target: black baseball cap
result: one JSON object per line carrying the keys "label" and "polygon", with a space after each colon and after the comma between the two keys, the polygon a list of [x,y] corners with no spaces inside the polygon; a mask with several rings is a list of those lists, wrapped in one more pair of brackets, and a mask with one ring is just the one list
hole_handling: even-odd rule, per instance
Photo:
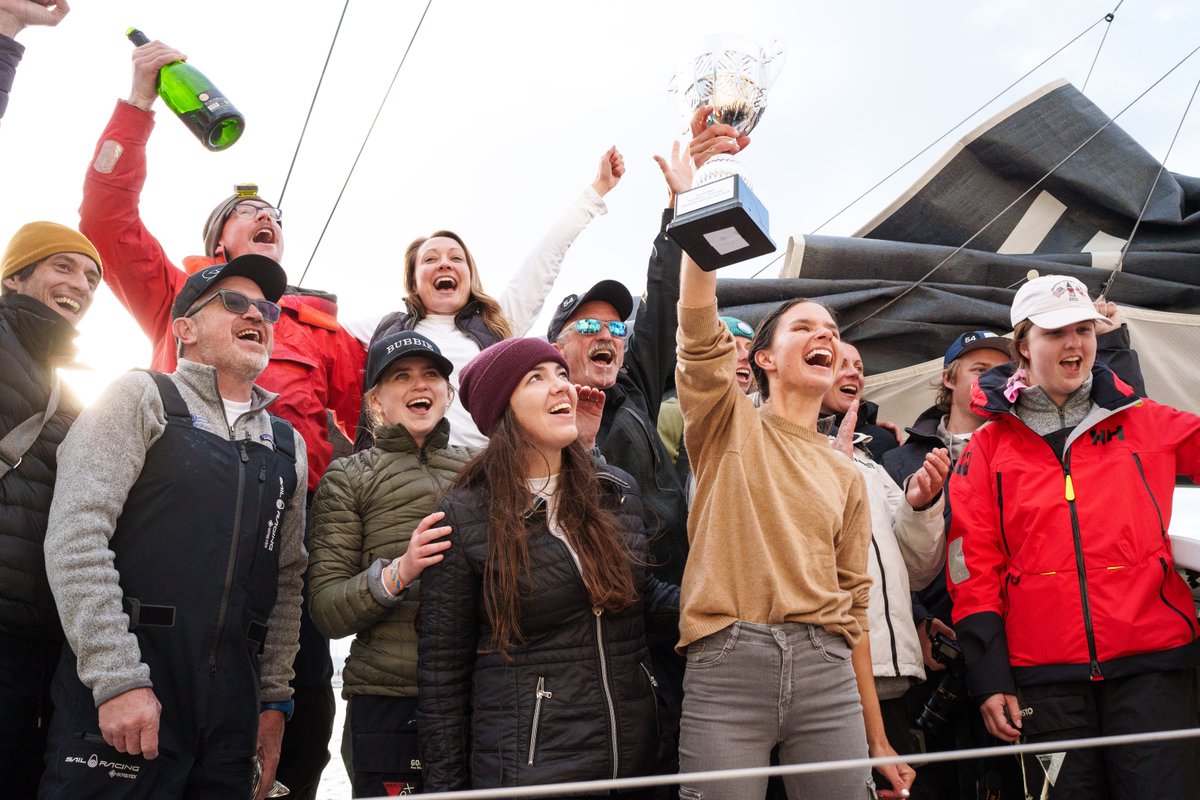
{"label": "black baseball cap", "polygon": [[612,305],[622,321],[628,319],[633,311],[633,299],[627,288],[616,280],[601,280],[582,295],[571,294],[564,298],[557,307],[548,329],[547,338],[552,343],[556,340],[568,320],[580,306],[591,301],[601,301]]}
{"label": "black baseball cap", "polygon": [[947,367],[961,356],[970,351],[985,348],[992,349],[1009,354],[1008,339],[988,330],[978,330],[960,334],[949,347],[944,356],[943,368]]}
{"label": "black baseball cap", "polygon": [[181,317],[218,281],[233,277],[245,277],[255,282],[263,292],[264,298],[272,302],[277,302],[286,290],[287,276],[282,267],[271,258],[257,254],[246,254],[237,257],[226,263],[205,268],[191,275],[179,291],[172,306],[172,320]]}
{"label": "black baseball cap", "polygon": [[437,345],[421,334],[411,331],[402,331],[382,338],[372,343],[369,349],[366,370],[367,388],[374,387],[389,365],[398,359],[410,356],[421,356],[430,359],[442,375],[448,379],[454,368],[453,363],[443,356]]}

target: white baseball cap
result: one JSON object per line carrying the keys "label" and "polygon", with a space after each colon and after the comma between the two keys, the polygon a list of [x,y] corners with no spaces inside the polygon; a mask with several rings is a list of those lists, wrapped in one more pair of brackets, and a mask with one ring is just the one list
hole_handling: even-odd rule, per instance
{"label": "white baseball cap", "polygon": [[1013,326],[1026,319],[1043,329],[1055,329],[1085,320],[1094,320],[1100,323],[1108,323],[1108,319],[1096,310],[1083,283],[1074,277],[1058,275],[1046,275],[1029,280],[1017,292],[1010,310],[1010,319]]}

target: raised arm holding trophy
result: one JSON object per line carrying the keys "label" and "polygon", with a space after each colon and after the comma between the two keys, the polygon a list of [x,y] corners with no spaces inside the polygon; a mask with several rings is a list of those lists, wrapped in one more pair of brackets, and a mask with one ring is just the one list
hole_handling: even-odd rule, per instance
{"label": "raised arm holding trophy", "polygon": [[[755,195],[735,158],[730,153],[719,153],[711,157],[695,174],[692,190],[680,194],[676,201],[676,216],[666,231],[703,270],[712,270],[775,251],[775,246],[768,233],[768,212]],[[710,108],[705,125],[730,125],[740,139],[749,135],[765,112],[767,91],[784,63],[784,47],[778,39],[765,49],[740,36],[717,35],[704,38],[700,55],[688,60],[680,71],[669,80],[668,91],[687,118],[692,118],[700,108]]]}

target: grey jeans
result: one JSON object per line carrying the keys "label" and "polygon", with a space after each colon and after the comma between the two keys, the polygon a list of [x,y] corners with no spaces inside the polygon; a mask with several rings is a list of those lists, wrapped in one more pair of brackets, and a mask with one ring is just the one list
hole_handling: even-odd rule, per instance
{"label": "grey jeans", "polygon": [[[693,772],[767,766],[772,748],[778,743],[781,765],[866,757],[868,751],[860,699],[846,640],[819,627],[800,623],[764,625],[739,621],[688,646],[680,742],[680,772]],[[786,776],[784,781],[790,800],[875,797],[869,768]],[[763,800],[768,778],[764,777],[681,785],[680,800]]]}

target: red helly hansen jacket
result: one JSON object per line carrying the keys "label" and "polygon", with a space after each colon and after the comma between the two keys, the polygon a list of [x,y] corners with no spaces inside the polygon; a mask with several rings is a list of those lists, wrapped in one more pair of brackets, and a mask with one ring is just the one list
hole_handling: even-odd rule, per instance
{"label": "red helly hansen jacket", "polygon": [[[185,259],[188,273],[172,264],[159,242],[148,232],[139,215],[139,197],[147,175],[145,149],[154,121],[154,114],[120,101],[101,138],[86,176],[80,213],[80,230],[95,244],[105,264],[104,280],[154,345],[151,369],[170,372],[176,364],[170,309],[177,292],[191,272],[217,262],[204,256]],[[279,301],[284,311],[274,329],[275,345],[269,364],[255,383],[280,395],[270,410],[291,423],[306,441],[309,469],[308,488],[314,491],[333,454],[328,438],[326,409],[331,410],[340,429],[352,439],[361,405],[365,353],[361,345],[336,322],[337,305],[330,295],[290,291]]]}
{"label": "red helly hansen jacket", "polygon": [[1093,369],[1092,412],[1066,438],[1061,460],[1052,445],[1021,422],[1001,392],[1014,366],[999,367],[982,376],[974,389],[973,409],[993,420],[973,435],[950,480],[952,516],[947,567],[956,631],[968,661],[969,689],[975,696],[1014,692],[1015,685],[1110,678],[1157,669],[1187,668],[1197,663],[1197,623],[1189,590],[1175,570],[1168,534],[1176,473],[1200,478],[1200,417],[1141,398],[1102,364]]}

